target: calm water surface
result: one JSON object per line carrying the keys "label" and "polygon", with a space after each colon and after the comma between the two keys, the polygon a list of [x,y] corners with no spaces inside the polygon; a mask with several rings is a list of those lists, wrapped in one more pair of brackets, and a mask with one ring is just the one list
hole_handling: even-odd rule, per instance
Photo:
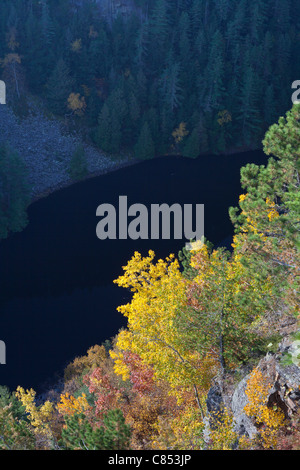
{"label": "calm water surface", "polygon": [[9,386],[13,390],[17,385],[42,391],[49,379],[55,381],[67,363],[76,356],[85,354],[90,345],[98,344],[115,335],[126,322],[116,310],[117,306],[130,301],[130,293],[112,283],[122,272],[122,267],[137,250],[146,256],[150,248],[161,258],[171,253],[177,254],[186,241],[176,240],[112,240],[100,241],[96,236],[96,208],[103,203],[111,203],[117,208],[119,196],[124,195],[128,196],[128,204],[141,203],[147,206],[157,203],[205,204],[205,236],[215,244],[230,245],[233,229],[228,216],[228,207],[237,205],[240,188],[240,168],[247,163],[265,164],[267,159],[261,150],[228,156],[205,156],[194,160],[177,157],[166,157],[148,161],[79,183],[55,193],[32,204],[29,209],[29,225],[22,233],[14,234],[0,243],[0,339],[6,342],[7,365],[0,365],[0,384]]}

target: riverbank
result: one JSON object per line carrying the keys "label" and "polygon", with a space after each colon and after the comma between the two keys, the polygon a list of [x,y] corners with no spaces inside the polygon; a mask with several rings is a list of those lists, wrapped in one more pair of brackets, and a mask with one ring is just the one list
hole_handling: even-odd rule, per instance
{"label": "riverbank", "polygon": [[[21,155],[28,171],[28,182],[31,189],[31,204],[41,198],[46,197],[53,192],[71,185],[77,182],[70,178],[69,173],[70,160],[78,145],[83,145],[87,162],[88,175],[81,181],[108,173],[141,162],[130,155],[122,155],[114,158],[90,144],[83,141],[81,135],[66,131],[62,123],[56,119],[50,118],[42,111],[40,107],[31,103],[27,117],[18,118],[8,105],[0,106],[0,142],[7,143]],[[224,155],[245,152],[256,149],[243,148],[231,148]]]}
{"label": "riverbank", "polygon": [[[83,178],[77,181],[69,178],[69,179],[60,183],[55,186],[51,186],[46,190],[38,194],[34,195],[31,201],[31,204],[37,201],[42,198],[47,196],[56,191],[70,186],[75,183],[85,181],[89,179],[109,173],[127,167],[140,163],[142,161],[132,157],[124,156],[117,161],[111,160],[112,165],[106,168],[101,168],[95,171],[91,171]],[[256,148],[234,148],[230,149],[226,152],[220,154],[220,157],[225,156],[248,152],[258,150],[260,150]],[[171,155],[169,154],[165,156],[174,157],[178,157],[181,155]],[[209,155],[209,153],[201,154],[201,156]]]}
{"label": "riverbank", "polygon": [[59,183],[55,186],[50,187],[44,191],[33,196],[30,204],[31,204],[47,196],[56,191],[61,189],[66,188],[76,183],[85,181],[89,179],[109,173],[113,172],[118,170],[138,163],[140,161],[129,157],[124,157],[124,160],[116,161],[117,162],[111,161],[115,164],[106,168],[101,168],[97,170],[93,171],[89,171],[87,175],[79,180],[68,179]]}

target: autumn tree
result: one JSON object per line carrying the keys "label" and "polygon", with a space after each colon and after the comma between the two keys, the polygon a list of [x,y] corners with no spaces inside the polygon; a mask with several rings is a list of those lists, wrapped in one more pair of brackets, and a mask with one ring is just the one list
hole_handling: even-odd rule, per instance
{"label": "autumn tree", "polygon": [[109,410],[115,408],[122,408],[123,403],[126,398],[126,389],[117,381],[117,375],[115,378],[106,367],[98,367],[83,377],[83,382],[87,387],[90,393],[94,395],[95,398],[94,403],[94,408],[92,412],[93,417],[102,422],[104,414]]}
{"label": "autumn tree", "polygon": [[66,384],[73,379],[81,378],[82,374],[87,373],[91,371],[97,367],[101,366],[105,360],[107,355],[104,346],[96,345],[90,348],[89,348],[85,356],[77,357],[71,362],[67,366],[64,371],[64,380]]}
{"label": "autumn tree", "polygon": [[[285,417],[285,413],[278,407],[274,406],[268,404],[269,392],[272,386],[268,379],[260,369],[254,368],[248,379],[245,391],[248,401],[244,409],[246,415],[250,417],[258,428],[259,437],[253,438],[257,441],[260,441],[261,448],[270,449],[276,449],[277,445],[278,430],[284,425]],[[242,445],[244,444],[242,438]]]}
{"label": "autumn tree", "polygon": [[51,427],[54,410],[54,405],[47,399],[43,404],[38,406],[36,403],[36,392],[32,389],[26,390],[22,387],[18,386],[16,392],[15,391],[16,396],[25,408],[30,424],[38,442],[37,447],[44,449],[52,448],[54,436]]}
{"label": "autumn tree", "polygon": [[68,393],[60,394],[60,400],[58,404],[57,403],[57,408],[59,412],[62,416],[72,416],[77,413],[77,414],[84,413],[90,410],[91,406],[88,402],[85,393],[78,397],[73,396]]}
{"label": "autumn tree", "polygon": [[85,97],[80,95],[79,93],[70,93],[70,94],[67,101],[68,101],[68,108],[71,112],[71,113],[76,115],[79,116],[83,116],[84,113],[86,108],[86,104]]}
{"label": "autumn tree", "polygon": [[80,53],[80,52],[82,48],[82,40],[83,39],[79,38],[75,40],[71,43],[71,48],[72,52],[79,53]]}
{"label": "autumn tree", "polygon": [[144,363],[138,355],[129,351],[124,351],[123,356],[124,363],[129,373],[127,382],[130,384],[130,391],[128,394],[128,402],[123,409],[126,421],[130,425],[132,433],[131,442],[131,448],[142,450],[153,448],[153,444],[158,438],[160,431],[158,423],[163,422],[175,417],[180,411],[174,396],[170,396],[170,387],[166,381],[159,380],[159,382],[154,379],[154,371],[152,367]]}
{"label": "autumn tree", "polygon": [[177,128],[173,130],[172,136],[174,140],[175,148],[178,152],[178,150],[180,144],[189,133],[189,132],[186,128],[186,124],[185,122],[181,122]]}
{"label": "autumn tree", "polygon": [[155,255],[150,249],[149,256],[143,258],[137,251],[124,269],[124,275],[119,277],[115,282],[120,286],[131,289],[133,297],[131,302],[117,308],[128,320],[128,329],[119,333],[117,343],[117,351],[112,351],[111,354],[115,362],[115,372],[127,380],[129,372],[124,359],[124,352],[130,351],[139,355],[144,363],[153,366],[155,379],[167,381],[179,401],[184,389],[193,390],[198,406],[202,409],[198,388],[202,386],[209,381],[208,376],[214,373],[215,362],[214,358],[202,358],[197,351],[189,349],[175,326],[176,314],[185,305],[186,297],[186,286],[180,271],[179,264],[173,255],[168,256],[165,261],[160,258],[155,265],[153,262]]}

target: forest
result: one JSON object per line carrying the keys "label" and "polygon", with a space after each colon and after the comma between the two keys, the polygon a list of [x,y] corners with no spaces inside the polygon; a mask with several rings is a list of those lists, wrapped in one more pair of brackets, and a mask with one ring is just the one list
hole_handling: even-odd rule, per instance
{"label": "forest", "polygon": [[1,4],[0,37],[0,54],[2,69],[2,77],[10,91],[10,98],[21,113],[26,113],[26,102],[29,93],[43,100],[48,110],[56,116],[67,117],[72,124],[80,127],[95,144],[108,153],[118,154],[121,150],[132,153],[141,159],[174,152],[189,157],[196,157],[201,153],[221,153],[237,148],[259,148],[266,129],[291,106],[291,84],[300,76],[300,66],[297,57],[298,34],[300,6],[296,0],[254,0],[250,3],[245,0],[176,0],[135,0],[136,9],[124,20],[120,12],[113,20],[98,11],[102,2],[87,0],[83,2],[66,0],[4,0]]}
{"label": "forest", "polygon": [[[0,34],[0,77],[6,85],[8,103],[21,120],[30,113],[32,103],[65,125],[69,132],[79,131],[83,139],[111,157],[125,155],[137,159],[148,159],[156,156],[177,154],[193,159],[202,154],[217,154],[261,148],[261,141],[268,127],[290,108],[293,82],[300,76],[300,68],[297,53],[300,6],[296,0],[254,0],[250,3],[245,0],[176,0],[133,0],[125,17],[121,8],[126,2],[88,0],[84,1],[66,0],[2,0],[1,5]],[[27,177],[21,161],[10,173],[13,181],[22,181],[22,190],[10,196],[12,189],[2,188],[0,197],[11,202],[0,205],[1,230],[0,237],[6,237],[9,232],[22,229],[27,224],[26,211],[30,189],[25,190]],[[87,174],[85,156],[78,148],[68,170],[73,178],[80,179]],[[19,215],[20,223],[16,225],[12,220],[16,211]],[[102,6],[119,4],[113,12]],[[16,152],[6,148],[4,153]],[[0,158],[0,166],[6,165]]]}
{"label": "forest", "polygon": [[[300,450],[299,355],[291,347],[299,341],[300,207],[300,104],[291,104],[292,83],[300,77],[298,54],[300,5],[297,0],[133,0],[130,13],[101,10],[101,0],[2,0],[0,20],[0,78],[6,83],[8,104],[20,119],[27,115],[32,102],[43,108],[47,114],[65,123],[70,131],[79,130],[85,140],[113,158],[125,153],[141,161],[163,155],[179,155],[190,158],[262,148],[268,158],[266,166],[249,164],[241,168],[241,192],[238,207],[227,208],[235,232],[231,250],[212,246],[209,240],[198,241],[190,252],[186,249],[159,260],[151,249],[146,257],[136,251],[114,283],[132,293],[132,301],[117,308],[127,320],[127,326],[101,344],[91,345],[84,356],[77,357],[65,367],[62,383],[40,398],[33,389],[0,387],[0,450]],[[30,191],[22,158],[10,145],[0,144],[0,239],[26,227]],[[78,180],[86,174],[83,151],[78,147],[69,172]],[[232,400],[243,381],[246,400],[237,413]]]}

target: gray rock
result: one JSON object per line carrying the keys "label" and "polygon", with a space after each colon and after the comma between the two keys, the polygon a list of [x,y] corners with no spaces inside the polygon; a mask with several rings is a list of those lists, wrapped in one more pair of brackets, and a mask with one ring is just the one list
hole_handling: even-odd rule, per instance
{"label": "gray rock", "polygon": [[[300,404],[300,369],[296,364],[287,365],[283,365],[281,361],[281,354],[275,355],[268,354],[260,361],[257,367],[261,370],[271,385],[268,394],[268,406],[276,406],[281,408],[287,418],[291,417]],[[257,434],[257,430],[252,420],[245,414],[244,409],[248,402],[248,398],[245,392],[247,384],[250,374],[248,374],[237,385],[232,396],[231,405],[231,409],[233,413],[235,421],[235,430],[238,434],[247,436],[252,438]],[[288,350],[285,346],[284,351]]]}
{"label": "gray rock", "polygon": [[[2,105],[0,108],[0,143],[8,143],[23,159],[28,171],[28,180],[29,184],[32,189],[32,198],[50,192],[71,182],[68,172],[71,157],[74,151],[79,144],[83,144],[87,161],[88,170],[89,174],[93,174],[100,173],[112,170],[120,165],[105,154],[93,146],[82,142],[81,136],[74,133],[70,133],[66,134],[62,124],[59,121],[46,117],[40,109],[35,106],[31,105],[29,115],[22,119],[18,119],[8,105]],[[122,164],[126,164],[125,158]]]}
{"label": "gray rock", "polygon": [[240,435],[244,435],[251,439],[257,434],[257,430],[252,421],[246,414],[244,411],[244,407],[248,404],[248,399],[245,393],[246,388],[249,375],[248,375],[242,379],[236,387],[232,397],[231,406],[232,411],[234,416],[235,426],[234,430]]}

